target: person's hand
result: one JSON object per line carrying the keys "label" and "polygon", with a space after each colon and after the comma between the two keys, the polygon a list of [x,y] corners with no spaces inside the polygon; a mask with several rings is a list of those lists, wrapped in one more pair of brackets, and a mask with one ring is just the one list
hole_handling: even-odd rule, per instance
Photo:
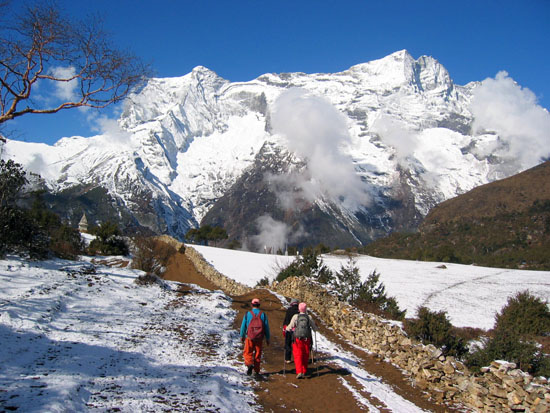
{"label": "person's hand", "polygon": [[266,340],[266,345],[269,346],[270,345],[270,341],[268,340]]}
{"label": "person's hand", "polygon": [[244,343],[245,342],[245,338],[243,337],[241,337],[241,342]]}

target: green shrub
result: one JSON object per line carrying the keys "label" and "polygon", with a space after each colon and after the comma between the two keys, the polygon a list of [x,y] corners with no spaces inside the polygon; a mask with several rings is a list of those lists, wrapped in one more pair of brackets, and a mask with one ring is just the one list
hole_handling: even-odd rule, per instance
{"label": "green shrub", "polygon": [[279,271],[278,275],[276,277],[276,281],[280,282],[291,276],[302,276],[314,279],[323,284],[328,284],[333,279],[333,275],[331,271],[323,262],[317,251],[310,249],[304,250],[303,255],[297,257],[288,265]]}
{"label": "green shrub", "polygon": [[442,311],[438,312],[432,311],[425,307],[419,307],[417,311],[417,319],[405,320],[404,327],[408,335],[428,344],[432,344],[442,349],[444,354],[454,356],[458,358],[462,357],[467,351],[467,349],[462,340],[453,334],[453,327],[448,318],[446,312]]}
{"label": "green shrub", "polygon": [[356,298],[353,303],[357,306],[361,308],[371,309],[374,308],[375,312],[384,317],[396,320],[403,320],[407,310],[400,310],[397,301],[394,297],[388,297],[385,291],[385,287],[383,283],[379,282],[380,274],[373,270],[364,282],[359,284],[357,290]]}
{"label": "green shrub", "polygon": [[504,332],[513,333],[522,337],[537,335],[542,335],[550,333],[550,311],[546,302],[534,296],[527,291],[517,293],[514,297],[509,298],[507,303],[502,309],[500,313],[496,315],[496,321],[495,330]]}
{"label": "green shrub", "polygon": [[215,244],[219,241],[227,239],[228,235],[225,229],[218,226],[204,225],[197,229],[193,228],[188,231],[185,236],[186,239],[194,242],[207,245],[211,240]]}
{"label": "green shrub", "polygon": [[84,249],[84,244],[82,239],[78,230],[69,226],[62,222],[58,215],[48,209],[42,198],[42,192],[37,192],[33,203],[29,213],[31,218],[38,228],[37,231],[42,231],[44,235],[48,238],[47,243],[47,249],[56,256],[60,258],[73,260],[83,253]]}
{"label": "green shrub", "polygon": [[256,283],[256,287],[264,287],[269,286],[270,283],[269,280],[268,276],[266,276],[262,278]]}
{"label": "green shrub", "polygon": [[349,255],[346,265],[341,265],[340,271],[336,272],[331,284],[334,290],[342,301],[354,301],[357,297],[359,293],[359,288],[361,285],[361,279],[359,270],[353,257]]}
{"label": "green shrub", "polygon": [[534,373],[536,368],[544,356],[538,352],[535,342],[522,340],[520,336],[513,334],[508,334],[505,332],[497,332],[495,336],[487,341],[484,346],[476,350],[467,356],[466,363],[473,371],[479,371],[480,367],[488,366],[493,360],[504,360],[516,363],[519,368],[530,373]]}
{"label": "green shrub", "polygon": [[26,177],[26,173],[21,165],[11,160],[5,161],[0,159],[0,257],[10,251],[18,250],[28,243],[28,234],[24,233],[28,225],[24,211],[18,207],[17,202],[24,187],[28,182]]}
{"label": "green shrub", "polygon": [[75,260],[84,252],[84,244],[79,231],[64,224],[60,224],[60,226],[52,230],[50,234],[50,249],[55,256],[69,260]]}
{"label": "green shrub", "polygon": [[387,318],[398,320],[403,320],[406,314],[406,310],[401,310],[398,305],[397,300],[393,297],[387,297],[384,302],[380,306],[380,308]]}
{"label": "green shrub", "polygon": [[122,236],[118,227],[117,224],[107,221],[99,226],[94,228],[89,232],[93,235],[96,235],[96,239],[92,240],[88,248],[88,252],[92,255],[100,254],[103,255],[129,255],[129,249],[128,245]]}
{"label": "green shrub", "polygon": [[276,281],[280,282],[292,276],[299,277],[297,276],[301,276],[305,275],[302,272],[299,258],[296,258],[296,259],[280,270],[276,277]]}
{"label": "green shrub", "polygon": [[385,287],[383,283],[379,282],[380,274],[374,269],[368,276],[366,280],[358,286],[358,299],[367,302],[372,303],[376,303],[380,304],[386,301]]}
{"label": "green shrub", "polygon": [[487,340],[486,344],[475,351],[466,358],[467,365],[475,371],[490,364],[493,360],[504,360],[516,363],[520,369],[535,375],[550,375],[550,360],[548,356],[543,354],[536,342],[536,336],[547,335],[550,331],[550,313],[547,303],[532,295],[527,291],[523,291],[508,299],[507,303],[496,316],[496,322],[493,337]]}
{"label": "green shrub", "polygon": [[237,240],[233,239],[229,241],[227,245],[227,248],[233,250],[238,250],[242,248],[242,243]]}

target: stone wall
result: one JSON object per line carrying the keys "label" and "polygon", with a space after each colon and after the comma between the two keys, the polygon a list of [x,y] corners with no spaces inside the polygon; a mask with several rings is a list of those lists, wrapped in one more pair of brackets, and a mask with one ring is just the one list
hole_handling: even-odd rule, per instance
{"label": "stone wall", "polygon": [[194,265],[198,272],[199,272],[206,278],[217,286],[227,294],[236,296],[245,294],[253,289],[227,277],[217,271],[212,265],[207,262],[201,254],[189,245],[185,245],[185,254]]}
{"label": "stone wall", "polygon": [[320,286],[300,277],[290,277],[282,282],[273,284],[272,289],[283,295],[307,302],[309,307],[329,326],[346,339],[401,368],[414,385],[428,392],[433,400],[441,404],[462,405],[476,411],[499,412],[550,412],[550,385],[545,378],[534,378],[518,369],[513,363],[501,362],[494,362],[477,376],[471,373],[465,365],[452,357],[446,357],[441,350],[432,345],[424,345],[409,338],[398,324],[369,313],[364,313],[340,301]]}
{"label": "stone wall", "polygon": [[[402,369],[414,385],[426,391],[435,402],[442,404],[463,406],[470,410],[488,412],[550,412],[550,386],[546,378],[534,378],[518,369],[513,363],[495,362],[482,370],[481,374],[475,375],[462,363],[454,358],[443,355],[441,350],[432,345],[424,345],[409,338],[398,324],[369,313],[365,313],[341,302],[324,288],[301,277],[290,277],[282,282],[273,284],[270,288],[282,295],[304,301],[324,322],[336,332],[353,343],[388,361]],[[186,245],[185,253],[194,264],[197,270],[226,293],[232,295],[243,295],[252,289],[229,278],[220,273],[204,260],[203,256],[191,247]]]}

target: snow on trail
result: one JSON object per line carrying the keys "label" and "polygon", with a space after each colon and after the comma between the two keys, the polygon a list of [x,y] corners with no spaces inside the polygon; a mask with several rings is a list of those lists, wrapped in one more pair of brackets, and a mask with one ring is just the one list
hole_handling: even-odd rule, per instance
{"label": "snow on trail", "polygon": [[[383,382],[380,378],[369,373],[360,367],[358,359],[351,353],[346,351],[319,333],[316,333],[317,339],[317,351],[328,354],[332,363],[334,363],[350,372],[351,377],[357,382],[363,391],[369,393],[371,397],[378,400],[385,408],[395,412],[425,412],[423,410],[394,392],[391,387]],[[362,405],[367,406],[370,412],[380,412],[371,402],[354,389],[347,379],[348,378],[341,377],[342,382]]]}
{"label": "snow on trail", "polygon": [[[237,362],[240,351],[238,332],[231,327],[235,316],[230,299],[219,291],[210,291],[194,286],[184,295],[175,294],[178,283],[168,282],[151,286],[138,286],[134,281],[142,272],[134,270],[91,265],[88,261],[73,262],[58,260],[35,262],[10,257],[0,262],[0,406],[5,410],[17,409],[24,412],[99,411],[117,410],[125,412],[177,410],[254,412],[259,409],[249,378],[242,374],[242,363]],[[543,299],[550,300],[549,272],[506,270],[447,264],[447,269],[437,269],[437,263],[422,263],[361,257],[356,261],[364,278],[376,267],[387,289],[407,310],[422,303],[435,310],[446,309],[456,325],[487,326],[506,299],[516,291],[528,288]],[[379,378],[362,369],[356,357],[318,333],[318,352],[328,355],[332,363],[348,370],[351,374],[341,379],[358,403],[371,411],[420,412],[419,408],[396,394]],[[217,270],[229,277],[252,286],[266,276],[272,279],[277,268],[289,263],[293,258],[201,247],[196,247]],[[346,257],[325,256],[325,264],[338,271]],[[465,304],[477,299],[476,308]]]}
{"label": "snow on trail", "polygon": [[0,406],[7,410],[16,408],[20,411],[31,412],[46,411],[50,412],[118,409],[123,412],[177,410],[185,409],[254,412],[255,396],[237,366],[238,340],[232,326],[235,313],[228,298],[220,292],[212,292],[198,288],[183,297],[178,297],[175,292],[176,283],[150,286],[138,286],[133,282],[141,272],[133,270],[98,266],[96,273],[90,263],[61,261],[27,262],[16,257],[0,261]]}
{"label": "snow on trail", "polygon": [[[374,375],[368,372],[360,366],[358,358],[335,343],[319,332],[313,333],[313,347],[316,359],[323,358],[331,364],[335,364],[341,368],[347,370],[350,376],[340,377],[342,384],[347,388],[358,403],[366,408],[372,413],[383,411],[403,412],[412,413],[425,411],[396,393],[393,390],[389,385],[383,382],[381,378]],[[291,305],[286,298],[280,294],[273,291],[269,291],[281,301],[285,307]],[[382,405],[379,410],[371,401],[361,394],[361,391],[369,394],[370,398],[378,401],[378,405]],[[312,375],[315,376],[317,364],[310,364],[309,369]],[[350,382],[348,377],[352,377],[361,389],[359,392]]]}

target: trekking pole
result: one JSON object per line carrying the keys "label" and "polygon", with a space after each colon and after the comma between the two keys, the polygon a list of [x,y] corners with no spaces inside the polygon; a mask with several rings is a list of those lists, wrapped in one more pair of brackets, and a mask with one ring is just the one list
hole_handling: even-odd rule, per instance
{"label": "trekking pole", "polygon": [[[317,338],[316,331],[314,332],[315,338],[315,352],[317,352]],[[317,377],[319,377],[319,362],[317,361],[316,367]]]}
{"label": "trekking pole", "polygon": [[283,375],[287,376],[286,375],[286,358],[285,360],[286,354],[286,348],[287,347],[283,346]]}

